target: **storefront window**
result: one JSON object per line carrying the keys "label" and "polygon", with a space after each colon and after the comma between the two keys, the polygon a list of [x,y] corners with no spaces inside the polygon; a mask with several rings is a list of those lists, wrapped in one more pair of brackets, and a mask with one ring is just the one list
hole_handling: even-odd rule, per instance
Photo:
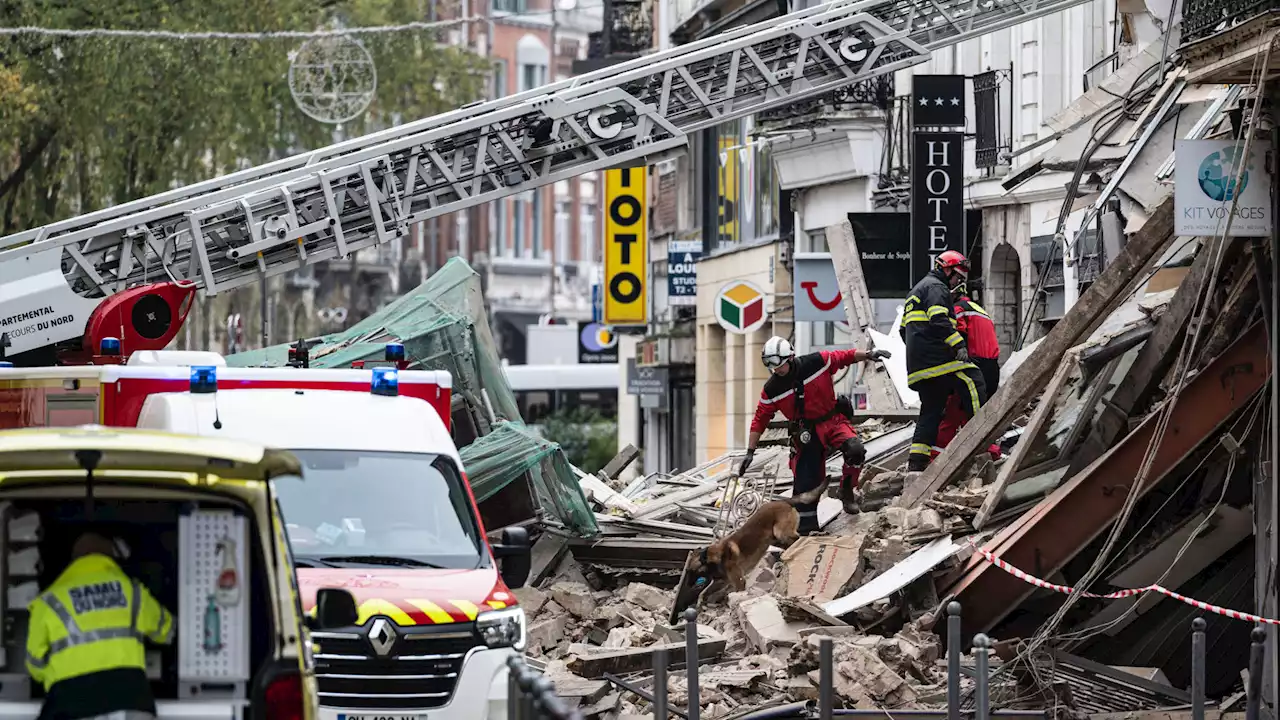
{"label": "storefront window", "polygon": [[718,166],[713,174],[715,181],[708,189],[708,199],[717,209],[716,248],[722,248],[776,234],[778,230],[778,210],[779,188],[770,151],[766,144],[752,137],[752,121],[748,118],[719,125],[717,130]]}

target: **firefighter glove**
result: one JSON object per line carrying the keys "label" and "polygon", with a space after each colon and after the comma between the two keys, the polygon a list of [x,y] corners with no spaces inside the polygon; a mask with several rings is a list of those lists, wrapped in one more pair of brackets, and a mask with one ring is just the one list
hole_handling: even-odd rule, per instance
{"label": "firefighter glove", "polygon": [[867,355],[868,359],[875,361],[892,357],[890,351],[882,349],[872,349]]}
{"label": "firefighter glove", "polygon": [[969,362],[970,358],[966,347],[962,345],[956,349],[956,360],[960,362]]}
{"label": "firefighter glove", "polygon": [[739,467],[738,474],[739,476],[743,476],[752,463],[754,453],[754,449],[748,449]]}

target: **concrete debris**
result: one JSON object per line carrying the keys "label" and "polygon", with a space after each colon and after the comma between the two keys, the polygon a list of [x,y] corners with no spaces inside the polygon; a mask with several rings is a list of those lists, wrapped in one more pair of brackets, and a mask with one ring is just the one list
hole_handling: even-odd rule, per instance
{"label": "concrete debris", "polygon": [[[1008,558],[1019,542],[1026,546],[1019,567],[1032,572],[1048,538],[1031,548],[1028,541],[1041,515],[1068,501],[1099,536],[1112,516],[1088,511],[1086,503],[1123,502],[1123,490],[1109,500],[1070,497],[1071,483],[1111,445],[1088,446],[1094,435],[1122,440],[1161,407],[1160,380],[1130,377],[1136,367],[1170,368],[1143,354],[1145,346],[1126,333],[1135,320],[1109,324],[1070,358],[1094,357],[1091,367],[1073,370],[1074,381],[1051,393],[1043,381],[1019,386],[1008,370],[998,396],[1001,427],[986,430],[981,414],[972,421],[988,435],[978,440],[956,436],[967,456],[943,454],[924,474],[904,471],[913,426],[899,419],[869,420],[858,429],[867,449],[859,514],[845,514],[838,498],[824,498],[817,509],[823,532],[771,550],[746,575],[740,593],[717,581],[696,601],[702,718],[735,716],[756,708],[817,699],[820,639],[833,638],[835,694],[841,707],[869,710],[941,710],[946,704],[946,671],[941,637],[946,604],[976,581],[987,564],[969,549],[970,542],[988,545]],[[792,480],[784,429],[768,431],[748,473],[738,478],[739,452],[726,454],[679,473],[653,473],[622,485],[616,472],[580,477],[602,532],[595,538],[567,538],[570,554],[534,587],[514,591],[528,618],[528,654],[545,662],[548,675],[572,688],[583,716],[604,718],[651,717],[653,706],[641,696],[603,677],[608,673],[643,691],[652,688],[654,648],[667,648],[671,708],[688,702],[683,614],[670,612],[689,557],[737,528],[763,502],[790,495]],[[1001,641],[1027,636],[1056,610],[1053,603],[1024,602],[990,607],[986,596],[969,589],[962,616],[988,619],[981,627],[964,627],[966,638],[981,630]],[[1143,290],[1112,314],[1130,314],[1158,327],[1149,335],[1165,355],[1177,356],[1182,346],[1178,335],[1158,328],[1179,314],[1136,312]],[[1138,568],[1162,530],[1184,522],[1190,509],[1171,506],[1133,546],[1123,565]],[[1094,660],[1103,662],[1130,649],[1102,633]],[[1088,563],[1054,564],[1066,583],[1075,582]],[[1188,444],[1205,454],[1222,443],[1220,431]],[[1104,604],[1080,603],[1080,620],[1103,611]],[[1042,688],[1019,687],[1020,697],[1053,697]],[[826,472],[838,478],[843,458],[831,455]],[[1199,494],[1211,502],[1220,491],[1206,482]],[[543,526],[564,538],[572,534],[546,519]],[[1045,407],[1046,421],[1031,423],[1034,407]],[[1147,388],[1142,394],[1121,392],[1134,381]],[[1067,693],[1075,690],[1054,678],[1046,684]],[[1201,543],[1204,565],[1218,558]],[[1188,478],[1179,470],[1164,480],[1175,484]],[[1128,664],[1156,665],[1143,655]],[[1148,615],[1139,613],[1131,621],[1136,628]],[[1154,611],[1148,623],[1163,628]],[[1112,396],[1125,396],[1119,412]],[[1235,344],[1221,353],[1244,353]],[[1128,345],[1107,351],[1108,342]]]}

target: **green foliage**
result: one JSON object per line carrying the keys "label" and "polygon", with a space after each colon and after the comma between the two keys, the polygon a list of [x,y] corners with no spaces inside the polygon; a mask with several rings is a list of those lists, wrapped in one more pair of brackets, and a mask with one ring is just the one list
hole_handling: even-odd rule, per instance
{"label": "green foliage", "polygon": [[[334,127],[309,119],[296,107],[288,86],[289,54],[306,42],[298,39],[181,41],[157,39],[85,37],[59,38],[26,35],[0,38],[0,236],[332,143]],[[108,4],[72,0],[14,0],[0,4],[0,25],[78,28],[253,32],[399,23],[423,19],[427,4],[416,0],[207,0],[181,3],[170,0],[114,0]],[[377,65],[377,98],[363,115],[342,128],[348,138],[449,110],[482,97],[488,65],[482,58],[438,43],[442,30],[360,36]]]}
{"label": "green foliage", "polygon": [[617,453],[617,423],[604,419],[596,410],[589,408],[566,408],[550,415],[541,422],[543,436],[559,445],[572,463],[585,472],[594,473],[603,468]]}

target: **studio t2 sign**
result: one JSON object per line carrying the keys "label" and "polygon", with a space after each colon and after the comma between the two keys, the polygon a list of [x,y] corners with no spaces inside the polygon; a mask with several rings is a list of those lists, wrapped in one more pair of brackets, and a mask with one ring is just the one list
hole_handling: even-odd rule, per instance
{"label": "studio t2 sign", "polygon": [[613,326],[646,325],[648,320],[647,273],[648,268],[647,255],[648,244],[647,225],[647,167],[610,170],[606,172],[605,192],[604,285],[603,324]]}
{"label": "studio t2 sign", "polygon": [[911,205],[912,277],[917,280],[930,270],[936,257],[947,250],[964,251],[965,224],[964,199],[964,161],[962,133],[934,133],[916,132],[913,137],[913,151],[911,163]]}

